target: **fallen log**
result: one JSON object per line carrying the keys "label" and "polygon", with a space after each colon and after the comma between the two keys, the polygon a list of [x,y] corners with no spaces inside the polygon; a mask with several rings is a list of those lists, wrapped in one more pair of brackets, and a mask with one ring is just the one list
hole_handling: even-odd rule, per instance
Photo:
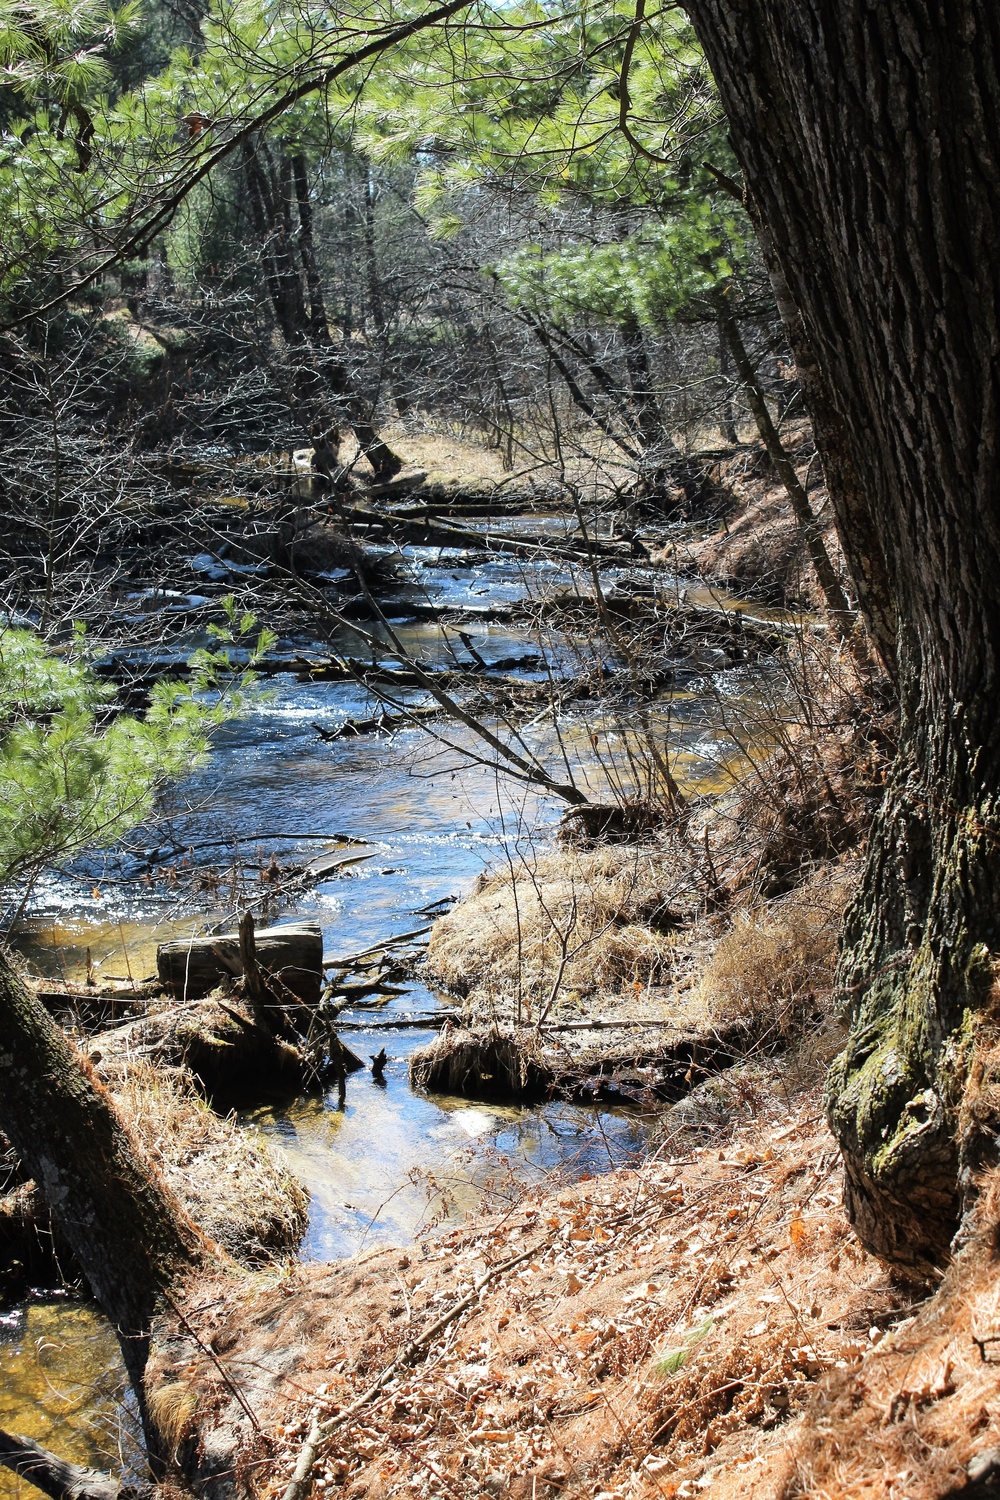
{"label": "fallen log", "polygon": [[125,1484],[110,1474],[63,1460],[31,1439],[0,1430],[0,1463],[54,1500],[150,1500],[156,1491],[152,1483],[139,1481]]}
{"label": "fallen log", "polygon": [[314,720],[312,725],[323,742],[327,743],[379,733],[390,733],[439,714],[441,709],[435,708],[415,708],[402,713],[383,712],[365,719],[347,719],[332,731]]}
{"label": "fallen log", "polygon": [[[428,681],[446,689],[473,688],[481,692],[487,687],[512,692],[532,688],[536,685],[495,670],[492,666],[485,671],[472,663],[462,669],[422,667],[392,667],[379,662],[366,662],[353,658],[332,657],[320,660],[300,657],[295,664],[296,677],[299,682],[329,682],[352,681],[375,687],[382,686],[398,690],[427,688]],[[428,713],[427,708],[406,711],[405,718]]]}
{"label": "fallen log", "polygon": [[408,992],[404,989],[395,987],[376,978],[355,983],[343,982],[332,982],[327,985],[326,994],[339,996],[338,1005],[340,1009],[348,1008],[353,1001],[359,1001],[365,997],[375,995],[398,996]]}
{"label": "fallen log", "polygon": [[547,1022],[538,1027],[541,1032],[563,1032],[620,1029],[636,1027],[645,1028],[676,1030],[687,1034],[691,1028],[684,1028],[674,1021],[663,1019],[596,1019],[587,1021]]}
{"label": "fallen log", "polygon": [[411,939],[418,938],[430,932],[433,924],[428,924],[419,928],[388,937],[364,949],[341,958],[333,955],[324,955],[322,962],[324,969],[350,969],[360,960]]}
{"label": "fallen log", "polygon": [[546,533],[502,533],[452,525],[433,519],[405,518],[387,511],[345,506],[340,511],[340,518],[350,526],[387,532],[400,542],[420,545],[502,552],[517,555],[538,554],[575,560],[595,554],[620,559],[628,554],[620,543],[597,542],[588,547],[582,540],[576,543],[557,542]]}
{"label": "fallen log", "polygon": [[432,1012],[421,1015],[392,1016],[371,1021],[364,1019],[356,1023],[347,1022],[344,1027],[348,1031],[376,1031],[402,1029],[431,1029],[461,1020],[462,1012],[457,1009],[451,1009]]}
{"label": "fallen log", "polygon": [[[161,982],[171,993],[183,999],[196,999],[209,993],[225,977],[241,977],[243,973],[239,934],[235,932],[168,942],[157,949],[157,970]],[[309,922],[260,930],[255,935],[257,958],[266,978],[279,981],[281,986],[306,1005],[317,1005],[320,998],[323,962],[321,929],[318,923]]]}

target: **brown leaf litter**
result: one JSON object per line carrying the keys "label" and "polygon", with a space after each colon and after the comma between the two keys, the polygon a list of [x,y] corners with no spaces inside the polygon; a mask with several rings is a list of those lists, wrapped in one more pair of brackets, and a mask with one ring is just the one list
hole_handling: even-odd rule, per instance
{"label": "brown leaf litter", "polygon": [[[579,1184],[547,1197],[526,1198],[506,1217],[465,1226],[406,1252],[382,1249],[335,1266],[305,1266],[250,1290],[219,1284],[217,1302],[202,1284],[188,1317],[202,1348],[180,1329],[157,1347],[149,1381],[199,1391],[198,1427],[219,1460],[243,1472],[257,1495],[281,1494],[314,1417],[340,1419],[311,1473],[312,1494],[388,1500],[396,1496],[529,1497],[778,1496],[879,1496],[927,1500],[960,1475],[971,1454],[995,1441],[1000,1339],[998,1303],[980,1239],[961,1257],[940,1292],[911,1318],[907,1294],[857,1243],[841,1211],[840,1166],[814,1090],[781,1105],[776,1099],[722,1145],[701,1146]],[[463,1313],[417,1350],[421,1333],[469,1296],[495,1266],[525,1252],[525,1259],[482,1287]],[[233,1388],[237,1383],[261,1434],[237,1445]]]}

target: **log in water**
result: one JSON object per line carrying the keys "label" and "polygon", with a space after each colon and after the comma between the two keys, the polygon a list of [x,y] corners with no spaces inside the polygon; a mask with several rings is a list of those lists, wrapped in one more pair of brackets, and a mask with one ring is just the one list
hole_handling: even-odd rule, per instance
{"label": "log in water", "polygon": [[[172,993],[186,1000],[198,999],[208,993],[226,976],[242,977],[239,934],[235,932],[169,942],[157,948],[157,969],[160,980]],[[255,935],[257,959],[263,971],[276,978],[304,1004],[314,1005],[319,1003],[322,975],[323,943],[320,925],[314,921],[259,929]]]}

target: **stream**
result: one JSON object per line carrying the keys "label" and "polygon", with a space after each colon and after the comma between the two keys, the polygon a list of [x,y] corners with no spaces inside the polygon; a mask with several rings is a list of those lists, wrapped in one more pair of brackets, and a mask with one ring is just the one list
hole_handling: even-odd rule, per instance
{"label": "stream", "polygon": [[[204,931],[208,921],[224,921],[265,889],[260,873],[342,848],[348,864],[272,914],[259,908],[258,921],[315,918],[323,927],[325,956],[342,957],[427,925],[507,850],[543,840],[562,806],[497,777],[490,767],[470,766],[416,728],[325,743],[315,729],[371,714],[372,702],[355,683],[297,683],[291,673],[264,684],[248,713],[219,732],[211,760],[169,793],[165,821],[128,839],[128,851],[46,879],[16,940],[40,973],[82,979],[89,956],[98,976],[141,978],[155,972],[156,943]],[[301,1254],[306,1259],[336,1259],[380,1243],[406,1244],[444,1220],[512,1202],[527,1183],[580,1178],[642,1157],[648,1123],[635,1113],[558,1102],[517,1108],[414,1093],[408,1085],[407,1057],[434,1034],[429,1029],[379,1030],[397,1012],[412,1014],[452,1003],[414,981],[381,1009],[345,1011],[338,1027],[347,1044],[366,1059],[384,1045],[389,1055],[383,1087],[367,1072],[350,1075],[344,1110],[333,1093],[254,1108],[245,1115],[280,1149],[311,1194],[311,1218]],[[118,1469],[138,1462],[134,1429],[114,1337],[91,1306],[40,1296],[0,1316],[0,1427],[31,1435],[70,1459]],[[471,610],[570,583],[565,565],[442,555],[439,549],[406,548],[414,577],[383,607],[406,650],[432,666],[451,667],[460,648],[454,630],[412,614],[426,604]],[[705,721],[705,695],[752,698],[758,689],[751,671],[717,664],[687,677],[655,707],[655,721],[669,727],[685,783],[717,791],[735,750],[713,739]],[[596,799],[607,777],[592,749],[601,728],[605,768],[616,734],[582,705],[561,722],[562,737]],[[538,649],[529,632],[466,618],[461,625],[487,663]],[[531,731],[531,743],[544,753],[553,751],[551,721]],[[359,655],[358,642],[346,633],[321,649]],[[0,1497],[20,1493],[18,1481],[2,1473]],[[435,721],[442,733],[459,744],[453,724]],[[277,650],[302,651],[302,642],[282,642]],[[556,656],[570,648],[556,639]]]}

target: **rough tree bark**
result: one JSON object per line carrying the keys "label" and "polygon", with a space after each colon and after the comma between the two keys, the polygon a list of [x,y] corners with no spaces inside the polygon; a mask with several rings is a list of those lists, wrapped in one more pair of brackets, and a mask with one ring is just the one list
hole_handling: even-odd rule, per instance
{"label": "rough tree bark", "polygon": [[717,80],[800,367],[846,553],[874,639],[897,675],[902,737],[860,888],[844,926],[839,970],[851,1021],[850,1040],[831,1072],[827,1108],[846,1161],[848,1209],[863,1240],[880,1255],[921,1276],[942,1262],[960,1216],[964,1159],[957,1121],[970,1044],[990,991],[1000,935],[1000,713],[1000,524],[998,448],[1000,317],[1000,10],[982,0],[686,0]]}
{"label": "rough tree bark", "polygon": [[90,1066],[22,983],[9,960],[0,949],[0,1126],[20,1159],[43,1192],[55,1224],[75,1254],[96,1299],[117,1332],[128,1373],[140,1404],[151,1459],[159,1458],[157,1434],[146,1414],[143,1385],[151,1324],[164,1291],[193,1269],[218,1266],[224,1252],[206,1240],[145,1156]]}

